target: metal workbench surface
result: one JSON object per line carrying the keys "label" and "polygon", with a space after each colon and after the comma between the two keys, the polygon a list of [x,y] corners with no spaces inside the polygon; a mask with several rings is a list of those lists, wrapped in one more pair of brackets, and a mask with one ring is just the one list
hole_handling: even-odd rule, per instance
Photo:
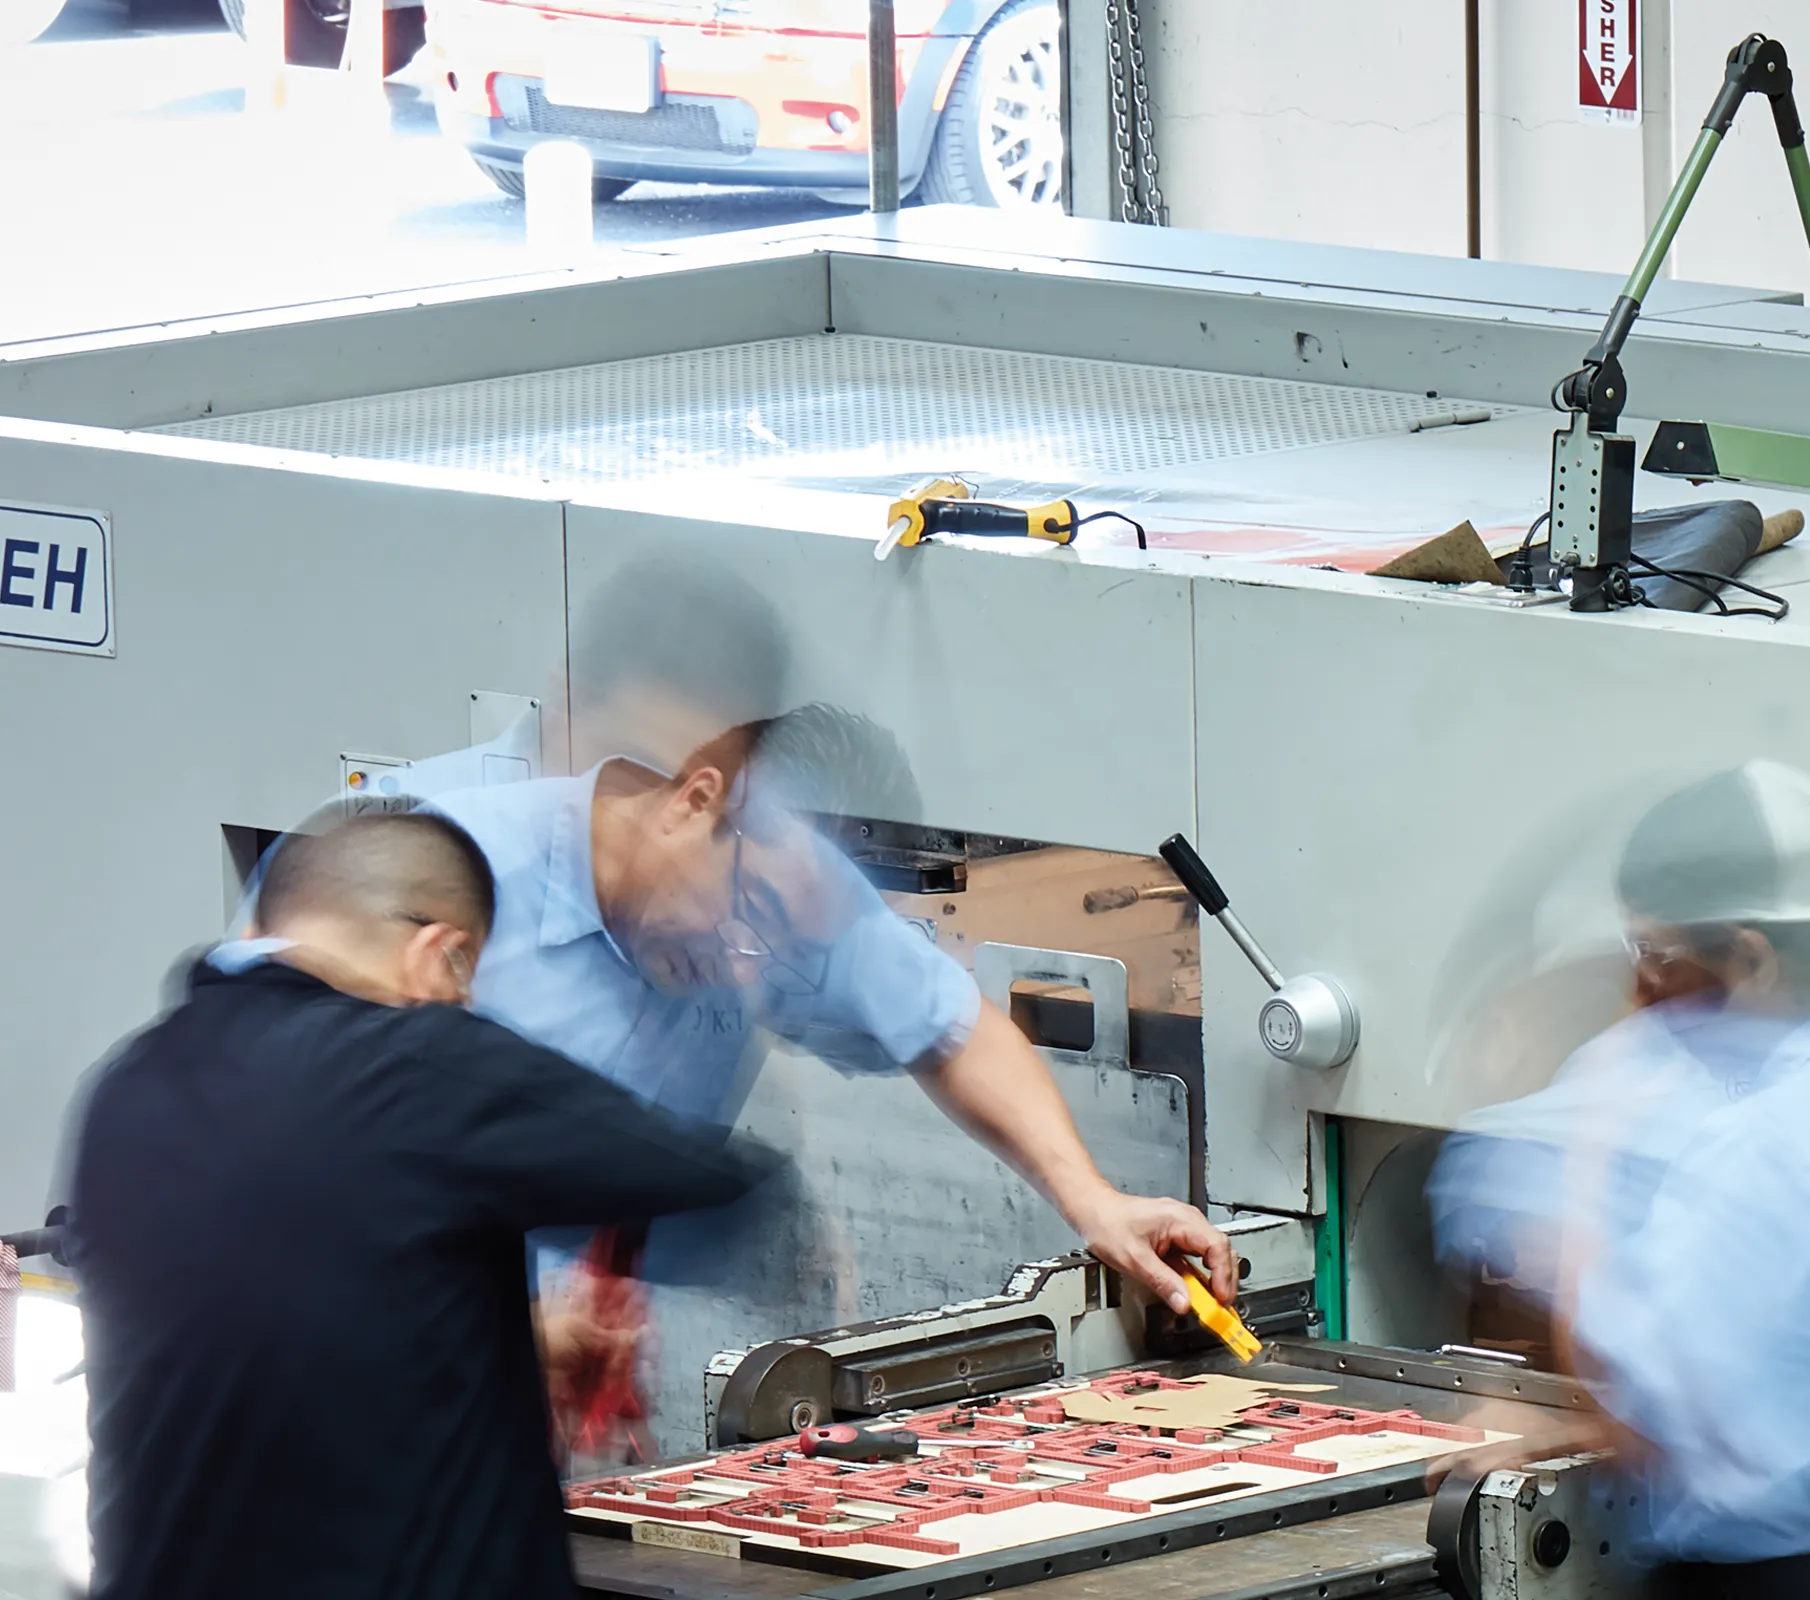
{"label": "metal workbench surface", "polygon": [[[1031,1600],[1241,1600],[1258,1594],[1273,1600],[1367,1594],[1415,1596],[1440,1594],[1433,1576],[1433,1552],[1426,1539],[1427,1504],[1411,1502],[1259,1534],[1222,1546],[1158,1556],[1127,1565],[1051,1578],[1022,1591]],[[798,1574],[792,1569],[677,1551],[635,1547],[637,1587],[620,1589],[619,1543],[576,1534],[570,1541],[582,1593],[618,1594],[642,1600],[658,1591],[697,1600],[785,1600],[798,1592]]]}

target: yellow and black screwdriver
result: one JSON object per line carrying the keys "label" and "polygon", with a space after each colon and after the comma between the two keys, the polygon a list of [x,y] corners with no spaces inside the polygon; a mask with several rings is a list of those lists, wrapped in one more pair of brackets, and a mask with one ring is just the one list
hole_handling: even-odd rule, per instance
{"label": "yellow and black screwdriver", "polygon": [[941,478],[923,483],[890,506],[887,535],[876,546],[875,559],[883,562],[895,547],[916,545],[939,534],[996,537],[1034,537],[1066,545],[1074,540],[1081,519],[1072,501],[1060,500],[1026,508],[972,499],[970,486],[958,478]]}
{"label": "yellow and black screwdriver", "polygon": [[937,535],[958,535],[1044,539],[1059,545],[1072,544],[1082,526],[1107,518],[1122,521],[1135,531],[1139,549],[1147,547],[1143,526],[1118,511],[1097,511],[1082,517],[1072,501],[1064,499],[1028,507],[976,500],[970,483],[954,476],[926,480],[890,506],[887,532],[875,547],[875,560],[884,561],[896,547],[918,545]]}

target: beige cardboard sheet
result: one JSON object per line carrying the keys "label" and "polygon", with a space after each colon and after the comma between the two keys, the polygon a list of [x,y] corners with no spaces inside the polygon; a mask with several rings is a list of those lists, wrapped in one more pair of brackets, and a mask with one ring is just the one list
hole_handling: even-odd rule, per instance
{"label": "beige cardboard sheet", "polygon": [[1331,1385],[1264,1383],[1229,1374],[1207,1374],[1189,1381],[1185,1389],[1159,1389],[1128,1395],[1105,1392],[1096,1388],[1083,1388],[1061,1395],[1065,1415],[1073,1422],[1129,1424],[1168,1429],[1221,1429],[1234,1423],[1241,1412],[1281,1394],[1315,1394],[1329,1392]]}
{"label": "beige cardboard sheet", "polygon": [[[1208,1503],[1226,1503],[1305,1484],[1330,1485],[1341,1477],[1472,1448],[1415,1435],[1387,1433],[1327,1440],[1299,1447],[1299,1453],[1339,1462],[1339,1472],[1329,1475],[1240,1462],[1217,1465],[1196,1471],[1128,1480],[1104,1490],[1109,1495],[1153,1504],[1147,1513],[1043,1502],[1006,1511],[959,1516],[936,1522],[923,1530],[933,1537],[958,1543],[961,1556],[986,1554],[1028,1544],[1127,1525]],[[897,1569],[925,1567],[956,1558],[860,1542],[826,1551],[828,1556]],[[750,1543],[781,1549],[801,1549],[798,1540],[780,1535],[717,1530]],[[644,1520],[631,1514],[580,1508],[570,1514],[628,1525]],[[1208,1494],[1176,1504],[1175,1498],[1222,1485],[1228,1486],[1223,1496]],[[1489,1430],[1485,1440],[1493,1444],[1516,1436]],[[725,1492],[745,1493],[745,1485],[723,1484]],[[711,1486],[702,1474],[694,1486],[701,1490]],[[1078,1482],[1082,1474],[1062,1475]]]}

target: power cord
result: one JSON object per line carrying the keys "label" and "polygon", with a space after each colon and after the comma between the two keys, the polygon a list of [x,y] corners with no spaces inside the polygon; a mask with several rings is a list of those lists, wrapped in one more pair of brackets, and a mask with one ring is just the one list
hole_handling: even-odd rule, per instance
{"label": "power cord", "polygon": [[1130,516],[1115,510],[1103,510],[1079,517],[1075,523],[1076,530],[1091,523],[1107,519],[1113,519],[1126,523],[1136,532],[1138,550],[1147,550],[1146,532],[1143,526]]}
{"label": "power cord", "polygon": [[[1662,567],[1639,554],[1633,554],[1630,559],[1649,575],[1678,582],[1706,596],[1720,616],[1757,616],[1773,622],[1782,621],[1790,612],[1789,602],[1783,596],[1725,575],[1692,569],[1670,569]],[[1764,602],[1758,606],[1731,606],[1723,599],[1718,586],[1735,588]],[[1633,586],[1634,604],[1659,609],[1638,587]]]}
{"label": "power cord", "polygon": [[1550,523],[1550,510],[1541,513],[1529,527],[1520,546],[1511,560],[1505,579],[1506,586],[1512,591],[1531,593],[1536,589],[1532,576],[1532,550],[1535,537],[1542,525]]}
{"label": "power cord", "polygon": [[[1784,597],[1732,577],[1695,569],[1666,568],[1637,553],[1631,555],[1631,563],[1645,575],[1677,582],[1702,595],[1719,616],[1758,616],[1777,623],[1789,614],[1789,603]],[[1540,528],[1550,522],[1550,512],[1543,512],[1530,526],[1509,564],[1504,583],[1511,591],[1532,593],[1539,587],[1534,583],[1532,549]],[[1625,573],[1617,580],[1610,580],[1607,597],[1611,610],[1638,606],[1663,610]],[[1733,587],[1764,602],[1757,606],[1729,606],[1719,591],[1721,587]],[[1556,572],[1549,586],[1555,592],[1560,588]]]}

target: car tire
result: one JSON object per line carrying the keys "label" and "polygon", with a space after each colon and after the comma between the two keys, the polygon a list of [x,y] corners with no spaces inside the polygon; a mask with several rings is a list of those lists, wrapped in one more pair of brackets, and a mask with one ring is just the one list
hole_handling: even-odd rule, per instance
{"label": "car tire", "polygon": [[[479,170],[505,194],[513,198],[526,200],[525,172],[519,164],[502,163],[473,153],[472,159]],[[592,185],[593,204],[602,204],[614,200],[632,186],[632,181],[594,175]]]}
{"label": "car tire", "polygon": [[65,0],[10,0],[0,7],[0,46],[21,45],[31,41],[50,28],[64,9]]}
{"label": "car tire", "polygon": [[[286,56],[293,65],[337,69],[344,53],[346,25],[321,14],[314,0],[304,0],[287,12],[293,27],[286,44]],[[414,6],[384,12],[384,70],[386,78],[409,64],[425,43],[426,7]],[[246,37],[245,0],[219,0],[220,11],[230,27],[242,38]]]}
{"label": "car tire", "polygon": [[1060,28],[1058,0],[1010,0],[975,40],[957,73],[940,118],[918,197],[925,202],[1059,210],[1062,203]]}

